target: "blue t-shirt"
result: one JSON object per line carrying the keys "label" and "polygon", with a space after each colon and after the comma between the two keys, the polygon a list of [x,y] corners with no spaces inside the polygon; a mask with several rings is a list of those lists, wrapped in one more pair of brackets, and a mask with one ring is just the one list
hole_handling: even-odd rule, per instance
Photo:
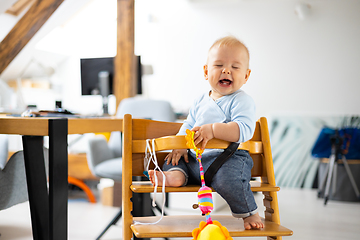
{"label": "blue t-shirt", "polygon": [[256,122],[255,101],[241,89],[231,94],[224,96],[214,101],[209,95],[209,93],[206,93],[196,100],[193,106],[191,107],[187,118],[184,122],[177,135],[186,135],[186,129],[191,129],[196,126],[201,126],[205,124],[235,122],[239,125],[240,136],[237,142],[245,142],[251,139],[255,129]]}

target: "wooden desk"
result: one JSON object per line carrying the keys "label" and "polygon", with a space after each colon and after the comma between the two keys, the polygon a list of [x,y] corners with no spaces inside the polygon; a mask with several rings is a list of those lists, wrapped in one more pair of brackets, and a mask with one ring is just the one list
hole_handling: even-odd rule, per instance
{"label": "wooden desk", "polygon": [[[68,233],[67,218],[68,204],[68,167],[67,134],[75,134],[105,132],[118,131],[122,131],[122,119],[114,118],[34,118],[7,117],[0,115],[0,134],[15,134],[22,135],[26,176],[27,180],[33,235],[33,239],[38,240],[62,240],[67,239]],[[49,187],[47,187],[47,182],[44,162],[43,149],[43,136],[49,136]]]}

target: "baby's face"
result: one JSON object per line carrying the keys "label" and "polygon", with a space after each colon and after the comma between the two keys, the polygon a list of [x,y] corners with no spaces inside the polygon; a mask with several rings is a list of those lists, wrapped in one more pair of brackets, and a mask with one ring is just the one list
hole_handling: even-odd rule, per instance
{"label": "baby's face", "polygon": [[215,47],[209,51],[208,62],[204,67],[204,71],[205,79],[208,80],[212,90],[210,96],[215,100],[223,96],[231,94],[240,89],[247,81],[250,75],[251,70],[248,68],[249,60],[247,52],[245,47],[239,46],[222,46],[218,47]]}

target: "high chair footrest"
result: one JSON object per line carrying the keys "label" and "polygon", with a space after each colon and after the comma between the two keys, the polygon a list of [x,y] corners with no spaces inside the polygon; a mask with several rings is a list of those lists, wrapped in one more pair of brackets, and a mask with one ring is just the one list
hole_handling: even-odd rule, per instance
{"label": "high chair footrest", "polygon": [[[139,238],[161,238],[192,237],[192,231],[199,227],[199,223],[202,221],[206,221],[204,216],[199,215],[181,215],[177,216],[164,216],[160,223],[148,225],[136,224],[132,224],[131,228],[135,236]],[[277,236],[289,236],[293,234],[292,231],[278,224],[266,220],[262,218],[265,228],[258,230],[245,230],[244,227],[243,220],[232,217],[234,216],[216,215],[211,215],[212,220],[216,220],[226,227],[232,237],[236,237]],[[158,217],[134,217],[134,222],[149,223],[155,222],[161,217],[157,216]]]}
{"label": "high chair footrest", "polygon": [[[147,193],[152,192],[154,191],[154,187],[152,185],[150,181],[134,181],[130,188],[133,192],[140,193]],[[263,183],[256,181],[251,181],[250,183],[252,192],[259,192],[266,191],[270,192],[274,191],[278,191],[281,189],[277,186],[274,186],[269,184]],[[194,185],[187,185],[189,186],[179,187],[166,187],[165,190],[167,192],[196,192],[199,190],[200,186]],[[157,192],[161,192],[163,188],[159,187],[158,186],[157,191]]]}

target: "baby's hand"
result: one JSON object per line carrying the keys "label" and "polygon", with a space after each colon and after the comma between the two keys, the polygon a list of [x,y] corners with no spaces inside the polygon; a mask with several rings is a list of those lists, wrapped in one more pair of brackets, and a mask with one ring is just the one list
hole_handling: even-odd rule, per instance
{"label": "baby's hand", "polygon": [[201,141],[202,143],[201,149],[205,149],[207,142],[213,138],[214,138],[214,136],[212,128],[212,124],[206,124],[199,127],[195,127],[191,130],[194,131],[195,131],[194,137],[194,141],[195,145],[199,144]]}
{"label": "baby's hand", "polygon": [[169,163],[171,162],[173,166],[178,165],[178,163],[181,157],[183,156],[186,163],[190,162],[188,160],[188,158],[187,149],[175,149],[165,157],[165,160],[167,164],[171,164]]}

